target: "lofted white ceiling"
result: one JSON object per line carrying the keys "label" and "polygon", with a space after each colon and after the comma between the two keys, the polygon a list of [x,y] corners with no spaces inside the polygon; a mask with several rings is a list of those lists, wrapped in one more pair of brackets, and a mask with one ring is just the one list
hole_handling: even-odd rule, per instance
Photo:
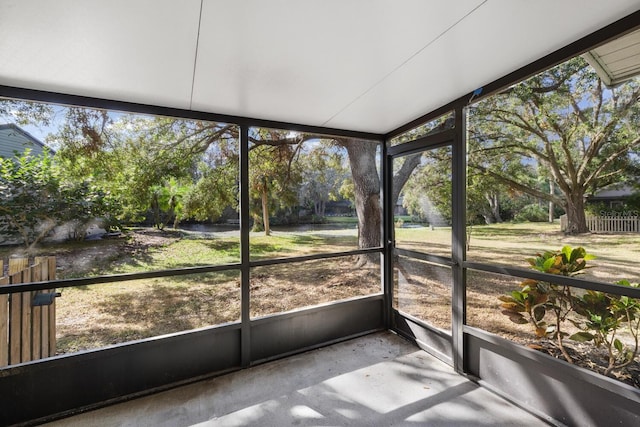
{"label": "lofted white ceiling", "polygon": [[319,126],[385,133],[625,16],[640,9],[640,0],[455,0],[135,0],[0,0],[0,84],[55,92]]}

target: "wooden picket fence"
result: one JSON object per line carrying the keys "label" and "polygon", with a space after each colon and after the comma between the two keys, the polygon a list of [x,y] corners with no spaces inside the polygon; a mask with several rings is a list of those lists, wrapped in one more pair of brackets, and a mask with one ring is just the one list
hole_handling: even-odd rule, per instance
{"label": "wooden picket fence", "polygon": [[[44,290],[46,291],[26,292],[0,295],[0,367],[39,359],[55,355],[56,351],[56,314],[54,290]],[[56,262],[55,257],[36,257],[30,266],[28,258],[10,258],[8,265],[8,275],[4,277],[4,263],[0,258],[0,285],[16,284],[54,280],[56,272]]]}
{"label": "wooden picket fence", "polygon": [[[596,233],[640,233],[640,217],[636,216],[589,216],[585,218],[587,226],[590,231]],[[561,221],[561,230],[566,231],[568,221],[565,214],[560,217]]]}

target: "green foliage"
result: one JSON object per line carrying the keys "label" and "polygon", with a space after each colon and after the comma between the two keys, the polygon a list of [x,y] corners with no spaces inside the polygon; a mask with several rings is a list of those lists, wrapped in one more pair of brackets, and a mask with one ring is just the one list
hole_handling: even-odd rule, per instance
{"label": "green foliage", "polygon": [[[581,316],[580,320],[571,322],[581,330],[570,337],[570,339],[581,342],[593,342],[596,347],[602,347],[606,349],[608,356],[608,365],[605,371],[605,376],[613,371],[623,368],[633,362],[639,351],[640,317],[640,301],[626,296],[615,295],[597,291],[587,290],[584,295],[576,298],[575,311]],[[634,340],[634,345],[625,345],[618,337],[618,332],[623,326],[627,327]],[[623,280],[616,282],[617,285],[636,288],[640,285]]]}
{"label": "green foliage", "polygon": [[226,162],[228,164],[212,167],[203,162],[199,165],[200,177],[196,183],[188,188],[184,195],[183,202],[184,210],[181,217],[188,218],[192,218],[199,221],[217,221],[220,217],[226,207],[231,207],[237,210],[238,204],[237,196],[238,192],[237,183],[238,171],[236,162]]}
{"label": "green foliage", "polygon": [[0,159],[0,196],[3,202],[0,208],[0,234],[5,240],[18,239],[28,247],[36,243],[48,235],[55,227],[64,223],[70,224],[72,232],[70,237],[84,237],[88,223],[99,217],[109,217],[117,206],[107,193],[88,181],[76,181],[66,180],[60,168],[56,166],[52,158],[47,152],[39,156],[33,156],[28,149],[21,156],[11,159]]}
{"label": "green foliage", "polygon": [[[564,337],[577,342],[593,342],[596,347],[607,350],[608,359],[604,374],[608,375],[627,366],[633,362],[639,353],[640,323],[640,301],[633,298],[586,289],[583,293],[573,294],[569,287],[526,278],[520,285],[520,289],[499,297],[503,314],[509,317],[512,322],[519,324],[530,324],[534,329],[537,338],[554,338],[567,361],[573,363],[571,358],[564,347]],[[540,272],[571,277],[577,275],[588,267],[586,262],[595,258],[581,247],[573,248],[566,246],[558,251],[548,251],[528,260],[532,268]],[[633,345],[625,344],[619,337],[620,331],[624,326],[633,337]],[[571,322],[579,331],[569,336],[564,331],[564,322]],[[615,283],[621,286],[636,288],[640,286],[624,280]],[[548,313],[552,315],[553,323],[548,325]],[[569,317],[570,313],[574,314],[573,318]]]}
{"label": "green foliage", "polygon": [[300,167],[304,172],[298,190],[299,204],[312,212],[312,223],[322,222],[325,215],[326,202],[342,199],[341,186],[345,181],[351,179],[346,162],[346,155],[343,149],[336,147],[332,144],[324,142],[310,148],[301,150],[298,160]]}
{"label": "green foliage", "polygon": [[55,139],[61,147],[58,153],[67,170],[78,180],[88,179],[109,190],[110,195],[121,202],[122,208],[118,214],[118,220],[125,222],[141,222],[147,217],[158,229],[172,224],[176,226],[182,219],[217,220],[224,207],[237,205],[233,192],[237,193],[237,144],[233,134],[235,128],[228,125],[163,117],[150,117],[131,114],[119,115],[103,111],[79,108],[67,109],[65,123],[51,139]]}
{"label": "green foliage", "polygon": [[281,209],[285,209],[295,206],[298,202],[298,188],[302,180],[302,170],[297,160],[303,144],[294,140],[290,143],[280,142],[284,136],[282,131],[263,129],[255,129],[255,142],[250,151],[249,185],[250,189],[250,211],[254,224],[253,231],[265,231],[265,234],[270,234],[269,217],[275,212]]}
{"label": "green foliage", "polygon": [[403,203],[410,215],[417,217],[421,221],[428,222],[434,225],[444,225],[441,223],[450,223],[452,216],[452,189],[451,150],[448,146],[423,153],[420,164],[416,168],[402,190]]}
{"label": "green foliage", "polygon": [[[568,361],[573,362],[563,347],[563,339],[566,334],[562,329],[562,324],[573,310],[576,296],[572,295],[570,287],[532,279],[526,279],[520,285],[521,289],[513,291],[509,296],[500,296],[502,313],[515,323],[524,324],[531,324],[538,338],[548,337],[556,339],[559,347]],[[587,266],[587,261],[594,259],[593,255],[587,253],[583,247],[572,248],[569,246],[565,246],[557,251],[547,251],[527,260],[533,269],[545,273],[571,277],[581,273]],[[553,320],[552,324],[547,323],[547,313],[551,313]]]}
{"label": "green foliage", "polygon": [[[634,154],[640,144],[640,134],[636,125],[640,112],[640,79],[633,79],[611,89],[606,88],[592,68],[580,57],[576,57],[477,103],[469,111],[469,175],[480,174],[483,178],[488,176],[521,193],[526,193],[537,199],[549,201],[563,208],[568,216],[570,233],[588,232],[583,216],[586,192],[597,190],[637,175],[638,157]],[[546,184],[551,179],[556,184],[553,193]]]}
{"label": "green foliage", "polygon": [[180,221],[180,217],[184,209],[183,208],[182,200],[188,187],[179,184],[177,180],[172,178],[162,185],[156,185],[149,188],[150,193],[151,207],[153,221],[153,225],[161,231],[172,222],[174,229]]}
{"label": "green foliage", "polygon": [[90,224],[97,222],[108,231],[114,228],[119,228],[120,224],[117,218],[121,208],[119,201],[107,191],[88,180],[81,181],[62,181],[59,190],[59,204],[57,214],[59,224],[66,224],[68,228],[68,237],[72,239],[81,240],[86,237],[87,230]]}
{"label": "green foliage", "polygon": [[548,221],[548,208],[543,207],[538,204],[530,204],[525,206],[517,212],[513,218],[515,222],[543,222]]}
{"label": "green foliage", "polygon": [[5,239],[20,238],[27,247],[43,238],[57,225],[57,217],[59,205],[58,192],[60,185],[59,175],[53,165],[51,156],[47,153],[40,156],[32,156],[28,149],[21,156],[14,159],[8,158],[0,158],[0,197],[2,201],[0,208],[0,235]]}

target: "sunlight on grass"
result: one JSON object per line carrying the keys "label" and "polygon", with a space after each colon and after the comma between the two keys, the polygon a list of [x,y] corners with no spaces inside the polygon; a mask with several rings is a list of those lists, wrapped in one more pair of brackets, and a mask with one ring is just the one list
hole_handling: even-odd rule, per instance
{"label": "sunlight on grass", "polygon": [[159,248],[152,254],[152,264],[155,268],[159,268],[163,269],[189,267],[203,265],[236,263],[240,261],[240,254],[239,239],[182,239],[165,247]]}
{"label": "sunlight on grass", "polygon": [[63,289],[61,298],[57,301],[57,331],[59,352],[66,353],[160,335],[228,322],[237,321],[240,316],[240,288],[238,271],[221,272],[101,284]]}
{"label": "sunlight on grass", "polygon": [[436,227],[433,229],[427,226],[421,226],[419,227],[409,227],[395,228],[395,232],[396,242],[413,242],[420,243],[431,242],[451,245],[451,227]]}
{"label": "sunlight on grass", "polygon": [[[60,352],[69,352],[237,320],[239,316],[240,298],[239,269],[229,271],[101,284],[62,289],[63,296],[58,300]],[[236,236],[205,237],[201,235],[141,229],[114,239],[41,245],[31,255],[56,255],[59,278],[84,277],[122,273],[133,273],[198,266],[236,264],[240,262],[240,239]],[[640,234],[592,234],[569,236],[562,233],[557,223],[505,223],[470,227],[468,260],[528,269],[527,259],[541,251],[558,249],[565,245],[582,246],[598,257],[592,263],[596,268],[586,271],[584,276],[611,283],[621,279],[636,281],[640,274]],[[346,258],[340,261],[317,261],[317,268],[310,268],[307,262],[252,270],[253,316],[351,296],[379,290],[379,279],[360,277],[361,271],[353,270],[354,260]],[[303,229],[275,229],[270,237],[260,233],[250,233],[250,254],[252,260],[346,251],[357,248],[357,231],[355,227],[333,227],[325,225]],[[433,228],[405,223],[395,229],[398,247],[451,257],[451,227]],[[489,301],[469,301],[477,310],[493,312],[494,298]],[[6,257],[24,251],[19,247],[0,247],[0,255]],[[423,271],[416,271],[414,278],[426,277]],[[428,320],[434,321],[435,313],[432,306]],[[317,287],[309,297],[310,284]]]}

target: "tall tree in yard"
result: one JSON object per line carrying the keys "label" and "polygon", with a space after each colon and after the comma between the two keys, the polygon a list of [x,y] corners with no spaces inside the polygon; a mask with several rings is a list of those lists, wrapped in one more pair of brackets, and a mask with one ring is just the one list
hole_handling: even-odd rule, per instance
{"label": "tall tree in yard", "polygon": [[302,205],[311,208],[315,216],[320,219],[324,218],[326,212],[327,202],[339,200],[341,196],[340,191],[341,186],[346,180],[350,180],[350,174],[344,160],[346,160],[346,150],[337,147],[327,142],[314,144],[310,149],[304,150],[299,159],[303,173],[303,177],[299,191],[299,199]]}
{"label": "tall tree in yard", "polygon": [[[640,143],[640,80],[634,79],[609,90],[582,58],[577,57],[479,103],[470,109],[470,142],[469,167],[485,174],[517,190],[562,207],[568,216],[568,233],[587,233],[584,205],[586,196],[590,193],[632,175],[637,166],[636,150]],[[522,164],[522,170],[534,164],[555,183],[560,195],[552,194],[533,185],[527,173],[523,178],[514,170],[505,169],[504,165]]]}
{"label": "tall tree in yard", "polygon": [[[378,247],[381,243],[381,226],[380,183],[376,163],[376,154],[378,145],[370,141],[354,139],[339,139],[337,143],[347,148],[354,186],[355,201],[358,220],[358,240],[359,248]],[[367,257],[361,257],[359,263],[363,263]]]}
{"label": "tall tree in yard", "polygon": [[283,143],[273,145],[274,135],[261,140],[250,147],[250,163],[249,184],[252,203],[250,211],[254,221],[253,231],[264,231],[266,235],[270,235],[270,214],[276,207],[285,208],[293,206],[297,201],[297,187],[301,179],[301,173],[295,160],[299,152],[302,142],[289,144]]}
{"label": "tall tree in yard", "polygon": [[[224,206],[237,206],[235,195],[237,191],[238,127],[229,124],[133,115],[113,114],[93,109],[71,108],[65,110],[66,120],[55,137],[61,159],[72,176],[79,180],[88,177],[107,186],[111,194],[123,202],[124,210],[129,219],[135,220],[154,204],[154,198],[171,181],[183,183],[191,179],[191,186],[180,193],[184,218],[216,219]],[[381,220],[379,162],[379,143],[350,138],[294,133],[283,130],[253,129],[250,135],[250,189],[252,196],[252,217],[258,222],[268,221],[270,210],[277,206],[290,206],[294,201],[302,172],[296,162],[303,143],[312,140],[320,140],[327,144],[344,148],[348,155],[359,225],[359,244],[361,248],[379,247],[381,240]],[[201,161],[208,152],[217,161]],[[404,169],[405,174],[410,169],[408,164]],[[158,196],[158,208],[162,205]]]}

